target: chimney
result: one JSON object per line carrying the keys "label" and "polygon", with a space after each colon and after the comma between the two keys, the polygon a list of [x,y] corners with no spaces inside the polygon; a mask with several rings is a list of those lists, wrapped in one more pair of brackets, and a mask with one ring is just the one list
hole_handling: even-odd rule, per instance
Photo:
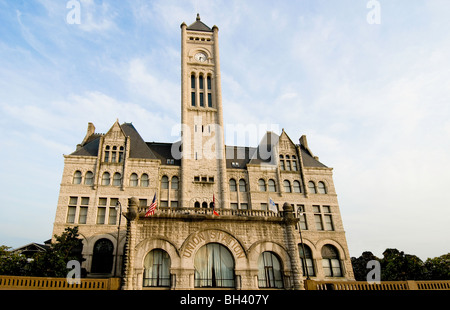
{"label": "chimney", "polygon": [[308,151],[311,156],[317,160],[318,160],[318,157],[313,155],[312,151],[309,148],[307,141],[306,135],[302,135],[299,140],[300,144]]}
{"label": "chimney", "polygon": [[[95,127],[93,123],[89,122],[88,125],[87,132],[85,137],[80,145],[80,147],[84,145],[89,138],[90,137],[95,133]],[[77,148],[78,150],[78,146],[77,144]]]}

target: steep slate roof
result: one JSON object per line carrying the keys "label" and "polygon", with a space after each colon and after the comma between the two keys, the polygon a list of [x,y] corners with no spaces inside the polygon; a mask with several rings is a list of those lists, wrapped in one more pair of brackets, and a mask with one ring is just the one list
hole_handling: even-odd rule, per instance
{"label": "steep slate roof", "polygon": [[203,31],[212,32],[212,29],[206,25],[202,22],[201,22],[199,14],[197,14],[196,22],[187,27],[187,30],[199,31]]}
{"label": "steep slate roof", "polygon": [[[179,142],[171,143],[147,142],[146,144],[150,150],[151,150],[155,157],[155,158],[160,160],[161,164],[165,165],[169,163],[167,163],[167,159],[171,159],[175,160],[173,165],[177,166],[181,166],[181,160],[179,159],[174,159],[172,152],[172,146],[175,145],[180,145],[182,141],[177,141]],[[178,149],[176,146],[174,147]]]}
{"label": "steep slate roof", "polygon": [[87,141],[90,141],[88,142],[87,142],[82,145],[77,146],[77,150],[69,155],[84,156],[96,156],[98,155],[98,151],[101,134],[92,134]]}
{"label": "steep slate roof", "polygon": [[131,123],[125,123],[120,125],[126,136],[130,136],[130,158],[156,159],[156,157],[142,138],[135,128]]}
{"label": "steep slate roof", "polygon": [[[226,168],[245,169],[247,164],[274,164],[272,153],[273,148],[278,142],[280,136],[272,132],[267,132],[257,147],[225,146],[226,150]],[[174,161],[173,165],[177,166],[181,166],[181,160],[173,157],[180,154],[172,154],[172,148],[174,144],[181,145],[181,140],[174,143],[145,142],[132,124],[133,123],[125,123],[120,125],[125,135],[130,137],[130,158],[156,159],[160,160],[163,165],[169,164],[167,160],[172,158]],[[100,139],[104,134],[94,133],[85,139],[84,143],[77,146],[77,150],[70,155],[78,156],[98,156],[98,152]],[[327,167],[315,158],[309,149],[301,144],[299,144],[304,167]],[[175,146],[175,150],[180,148]]]}
{"label": "steep slate roof", "polygon": [[303,164],[304,167],[322,167],[327,168],[327,166],[323,164],[314,158],[310,153],[304,146],[300,144],[300,147]]}

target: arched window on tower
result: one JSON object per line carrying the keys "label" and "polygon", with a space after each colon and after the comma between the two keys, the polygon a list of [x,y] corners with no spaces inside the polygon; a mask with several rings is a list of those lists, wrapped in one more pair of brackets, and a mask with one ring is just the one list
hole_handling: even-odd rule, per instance
{"label": "arched window on tower", "polygon": [[94,176],[93,172],[89,171],[87,172],[86,172],[84,184],[87,185],[93,185],[93,180]]}
{"label": "arched window on tower", "polygon": [[110,185],[110,173],[108,172],[104,172],[102,176],[102,185],[106,186],[109,185]]}
{"label": "arched window on tower", "polygon": [[148,187],[149,185],[149,178],[148,174],[144,173],[143,175],[142,173],[141,180],[141,187]]}
{"label": "arched window on tower", "polygon": [[161,179],[161,189],[168,189],[169,187],[169,180],[167,176],[163,176]]}
{"label": "arched window on tower", "polygon": [[177,176],[173,176],[171,182],[171,189],[173,189],[178,190],[179,188],[179,180]]}
{"label": "arched window on tower", "polygon": [[240,179],[239,182],[239,191],[241,192],[245,192],[247,191],[246,186],[246,181],[244,179]]}
{"label": "arched window on tower", "polygon": [[113,177],[113,186],[120,186],[121,184],[121,182],[122,178],[120,173],[116,172]]}
{"label": "arched window on tower", "polygon": [[316,194],[316,190],[315,183],[313,181],[309,181],[308,184],[309,192],[312,194]]}
{"label": "arched window on tower", "polygon": [[259,187],[259,191],[264,192],[266,191],[266,184],[264,179],[259,179],[258,182]]}
{"label": "arched window on tower", "polygon": [[284,185],[284,189],[286,193],[291,193],[291,185],[289,180],[284,180],[283,185]]}
{"label": "arched window on tower", "polygon": [[301,186],[299,181],[294,181],[293,183],[293,187],[294,193],[301,193]]}
{"label": "arched window on tower", "polygon": [[276,192],[276,185],[274,180],[273,179],[269,179],[268,184],[269,192]]}
{"label": "arched window on tower", "polygon": [[325,183],[321,181],[319,182],[318,183],[318,193],[321,194],[325,194],[327,193],[325,185]]}
{"label": "arched window on tower", "polygon": [[232,179],[231,178],[229,182],[230,192],[236,192],[237,190],[236,180]]}
{"label": "arched window on tower", "polygon": [[73,184],[81,184],[82,180],[82,175],[81,171],[77,170],[74,174],[73,179]]}
{"label": "arched window on tower", "polygon": [[136,173],[132,173],[134,174],[131,174],[130,179],[130,186],[133,187],[137,187],[138,185],[138,175]]}

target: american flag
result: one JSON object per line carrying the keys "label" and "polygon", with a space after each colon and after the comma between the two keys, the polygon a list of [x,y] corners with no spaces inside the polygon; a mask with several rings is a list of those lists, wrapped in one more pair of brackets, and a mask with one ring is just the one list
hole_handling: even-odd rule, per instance
{"label": "american flag", "polygon": [[150,217],[148,216],[154,215],[156,207],[157,207],[156,194],[156,192],[153,199],[153,200],[150,206],[149,207],[148,211],[146,212],[145,217]]}

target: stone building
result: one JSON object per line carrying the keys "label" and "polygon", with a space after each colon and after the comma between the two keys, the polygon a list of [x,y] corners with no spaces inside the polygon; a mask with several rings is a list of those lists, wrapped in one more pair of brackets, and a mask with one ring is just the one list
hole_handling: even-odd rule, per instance
{"label": "stone building", "polygon": [[[309,148],[306,137],[301,135],[298,143],[294,143],[283,129],[279,135],[268,131],[257,147],[225,146],[224,142],[218,34],[218,28],[205,25],[197,15],[197,20],[189,26],[181,24],[181,141],[174,143],[145,142],[132,124],[115,122],[106,134],[96,133],[94,125],[89,122],[86,136],[73,154],[64,156],[64,168],[54,226],[53,234],[61,234],[66,227],[78,225],[83,242],[84,267],[90,276],[123,276],[123,289],[186,289],[209,288],[262,289],[302,289],[304,278],[348,280],[354,279],[331,169],[322,164]],[[144,216],[155,196],[158,206],[152,216]]]}

